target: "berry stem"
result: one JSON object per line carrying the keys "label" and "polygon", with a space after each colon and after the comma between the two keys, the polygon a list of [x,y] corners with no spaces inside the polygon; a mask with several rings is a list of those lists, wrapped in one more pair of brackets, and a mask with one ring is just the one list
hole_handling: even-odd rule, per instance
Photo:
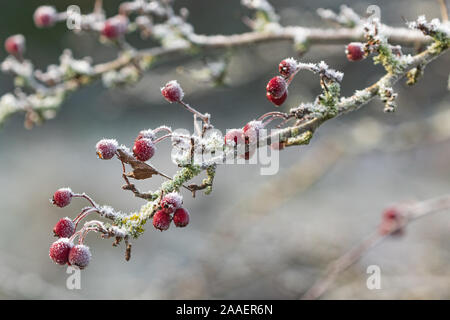
{"label": "berry stem", "polygon": [[171,133],[166,135],[165,135],[158,138],[154,141],[154,143],[155,145],[161,141],[167,138],[169,138],[173,135]]}
{"label": "berry stem", "polygon": [[159,127],[154,129],[153,131],[155,134],[161,131],[165,131],[171,134],[172,132],[172,131],[169,127],[165,126],[161,126]]}
{"label": "berry stem", "polygon": [[[75,223],[75,227],[77,227],[78,223],[86,217],[93,212],[99,212],[98,208],[91,208],[87,210],[86,210],[80,214],[74,221]],[[76,223],[75,221],[76,219]]]}
{"label": "berry stem", "polygon": [[203,114],[198,111],[182,100],[178,101],[182,106],[190,112],[202,119],[202,120],[205,124],[209,125],[209,122],[210,118],[209,114]]}
{"label": "berry stem", "polygon": [[95,0],[94,8],[93,13],[97,14],[101,14],[103,10],[103,0]]}
{"label": "berry stem", "polygon": [[73,197],[78,197],[86,199],[93,207],[98,208],[98,204],[96,204],[94,200],[85,193],[81,193],[83,194],[73,194]]}

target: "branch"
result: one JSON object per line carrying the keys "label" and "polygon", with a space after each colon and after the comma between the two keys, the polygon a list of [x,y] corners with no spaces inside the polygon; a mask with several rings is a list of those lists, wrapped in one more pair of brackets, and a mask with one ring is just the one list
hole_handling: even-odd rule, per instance
{"label": "branch", "polygon": [[383,220],[378,229],[373,232],[370,236],[344,254],[328,266],[325,275],[316,282],[301,298],[307,300],[320,298],[324,294],[339,275],[362,258],[371,249],[390,236],[400,232],[412,221],[434,213],[450,209],[450,195],[446,195],[441,197],[411,204],[398,204],[386,210],[383,216]]}
{"label": "branch", "polygon": [[[375,63],[381,64],[387,73],[375,83],[349,97],[340,97],[340,83],[343,79],[343,73],[330,68],[325,62],[313,63],[298,62],[293,58],[282,60],[280,74],[268,82],[266,96],[276,105],[282,104],[287,95],[289,85],[300,71],[308,71],[318,75],[322,92],[313,102],[303,103],[286,113],[272,111],[250,121],[242,129],[234,129],[231,136],[227,133],[224,138],[212,130],[211,115],[198,112],[184,100],[184,93],[177,81],[170,81],[160,90],[167,102],[180,104],[183,108],[192,113],[194,120],[200,118],[203,122],[202,130],[197,126],[197,134],[172,132],[167,126],[141,131],[135,140],[132,153],[126,146],[121,146],[113,139],[103,139],[96,144],[98,157],[107,161],[115,156],[122,162],[122,175],[126,183],[125,189],[131,190],[134,194],[149,201],[136,212],[128,214],[119,213],[108,207],[99,207],[93,204],[93,210],[82,211],[77,223],[90,212],[96,212],[113,222],[111,226],[95,221],[87,222],[83,228],[71,237],[69,242],[79,234],[81,246],[87,232],[97,231],[108,237],[114,236],[117,242],[123,239],[127,244],[127,257],[129,258],[128,238],[138,238],[144,231],[144,226],[149,219],[153,219],[153,226],[162,231],[168,229],[172,220],[179,227],[185,227],[189,221],[189,215],[182,205],[182,197],[178,192],[183,187],[188,188],[195,195],[195,191],[204,189],[206,194],[211,192],[217,165],[227,163],[227,160],[239,158],[249,160],[258,149],[269,145],[281,150],[285,147],[308,144],[316,131],[323,123],[344,114],[357,110],[378,96],[385,105],[385,111],[394,111],[396,94],[392,87],[400,80],[407,77],[411,85],[419,79],[417,68],[423,70],[430,62],[448,51],[450,44],[448,25],[441,25],[437,19],[428,23],[424,17],[419,17],[416,22],[409,23],[410,28],[421,31],[434,41],[422,52],[414,56],[402,54],[400,49],[388,43],[383,26],[376,19],[363,26],[365,44],[348,45],[360,50],[359,60],[373,54]],[[181,169],[171,178],[169,178],[146,163],[155,154],[156,144],[170,137],[174,151],[181,151],[172,158]],[[149,178],[157,174],[168,178],[155,192],[141,193],[129,182],[128,178],[140,180]],[[113,64],[113,68],[132,59],[135,66],[138,53],[132,51],[120,58],[124,60]],[[283,120],[274,134],[267,135],[264,129],[277,119]],[[200,185],[185,185],[203,172],[207,175]],[[131,165],[133,172],[125,174],[125,164]],[[111,65],[104,65],[95,72],[105,72]],[[156,139],[156,133],[163,131],[169,133]],[[70,189],[56,191],[70,193]],[[176,212],[180,214],[179,219],[175,219]],[[274,12],[267,12],[267,16],[272,16]],[[214,46],[221,42],[215,39]],[[268,3],[262,0],[255,3]],[[172,14],[170,10],[164,14]],[[179,50],[179,45],[174,51]]]}
{"label": "branch", "polygon": [[[143,38],[149,33],[162,45],[137,51],[125,42],[125,34],[116,39],[102,40],[115,45],[120,49],[118,58],[111,61],[94,65],[89,58],[79,60],[72,57],[71,52],[67,50],[62,54],[60,65],[46,72],[36,71],[30,61],[11,56],[6,59],[2,66],[3,71],[14,74],[18,86],[16,92],[5,94],[0,100],[0,125],[9,116],[18,112],[25,112],[27,116],[27,127],[40,123],[55,116],[56,112],[71,93],[102,78],[106,87],[137,82],[144,71],[150,68],[161,58],[167,59],[176,55],[199,55],[211,49],[231,49],[266,42],[288,41],[294,44],[296,50],[303,53],[312,45],[329,44],[346,44],[353,41],[364,41],[364,19],[351,27],[325,28],[313,28],[298,26],[282,26],[278,22],[257,18],[253,21],[259,26],[254,31],[233,35],[197,35],[191,25],[184,21],[184,16],[174,16],[172,8],[160,8],[160,12],[152,14],[171,16],[166,22],[156,25],[151,24],[151,13],[138,16],[133,24],[126,30],[127,34],[139,29]],[[411,46],[424,45],[432,41],[419,31],[381,25],[383,34],[394,43]],[[105,20],[102,14],[102,2],[97,0],[93,13],[80,16],[82,32],[99,33],[99,25],[105,27],[109,20],[114,21],[115,17]],[[145,8],[140,8],[140,1],[125,2],[121,8],[124,13],[129,15]],[[166,34],[157,34],[154,30],[165,30]],[[31,93],[25,94],[24,89],[30,89]]]}

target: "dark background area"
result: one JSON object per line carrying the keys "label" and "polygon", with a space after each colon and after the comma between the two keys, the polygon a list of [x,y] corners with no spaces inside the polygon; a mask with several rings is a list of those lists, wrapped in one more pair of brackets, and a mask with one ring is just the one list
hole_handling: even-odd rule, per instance
{"label": "dark background area", "polygon": [[[216,127],[223,130],[244,125],[247,121],[275,108],[265,99],[265,84],[276,72],[280,59],[296,55],[290,43],[259,44],[236,50],[231,62],[228,87],[216,88],[176,72],[178,65],[192,71],[202,67],[201,61],[179,58],[151,69],[137,85],[106,90],[100,82],[80,90],[69,97],[55,119],[31,130],[23,129],[23,115],[14,115],[0,131],[0,298],[117,298],[121,299],[222,298],[296,298],[318,278],[327,264],[376,228],[383,208],[397,201],[427,198],[448,193],[450,189],[450,119],[447,83],[450,67],[448,54],[429,65],[422,80],[412,89],[401,83],[397,85],[399,109],[395,114],[384,114],[382,102],[375,100],[359,111],[333,120],[321,127],[309,146],[289,148],[281,153],[280,170],[278,176],[260,176],[258,166],[225,166],[218,169],[213,194],[192,199],[186,192],[185,203],[192,216],[188,228],[157,232],[149,223],[146,233],[134,242],[131,262],[124,262],[122,248],[111,248],[111,242],[90,234],[87,241],[94,255],[91,264],[82,274],[82,290],[67,291],[65,268],[54,265],[47,256],[52,239],[51,228],[61,216],[75,216],[85,203],[74,200],[71,206],[59,210],[47,201],[58,187],[70,186],[75,192],[87,192],[98,202],[128,212],[139,208],[144,202],[121,189],[121,163],[100,161],[95,156],[94,144],[103,137],[110,137],[130,146],[139,130],[166,124],[174,128],[193,128],[189,113],[162,100],[159,87],[169,80],[178,79],[186,93],[186,100],[203,112],[209,112]],[[324,298],[450,298],[449,239],[450,216],[443,213],[419,221],[410,226],[403,237],[387,240],[340,277]],[[32,14],[38,5],[51,4],[62,10],[72,3],[90,11],[94,1],[47,1],[18,0],[3,1],[0,16],[0,40],[18,32],[27,37],[27,55],[39,69],[56,62],[63,49],[70,47],[76,57],[92,56],[97,63],[116,57],[115,49],[100,44],[95,36],[70,34],[63,23],[51,29],[36,29],[32,21]],[[248,13],[237,0],[179,0],[175,6],[190,9],[189,20],[199,34],[230,34],[248,31],[240,19]],[[373,65],[370,59],[356,63],[347,62],[343,46],[315,46],[300,59],[313,62],[324,60],[332,67],[344,72],[343,94],[348,95],[375,82],[383,73],[383,67]],[[346,1],[348,5],[363,14],[370,3],[380,6],[382,23],[403,27],[403,18],[412,20],[422,13],[431,18],[440,17],[438,1]],[[272,0],[284,25],[326,26],[314,12],[321,7],[338,10],[340,1],[300,1]],[[304,72],[293,81],[284,110],[313,99],[320,91],[317,78]],[[371,291],[366,288],[366,267],[373,264],[380,265],[382,272],[382,289]],[[166,173],[175,173],[176,167],[169,161],[170,149],[167,144],[160,147],[152,163]],[[13,90],[12,77],[0,75],[1,94]],[[107,0],[104,5],[109,15],[115,14],[120,1]],[[139,185],[142,190],[157,188],[162,180],[154,179]],[[132,37],[133,46],[146,47],[146,42]]]}

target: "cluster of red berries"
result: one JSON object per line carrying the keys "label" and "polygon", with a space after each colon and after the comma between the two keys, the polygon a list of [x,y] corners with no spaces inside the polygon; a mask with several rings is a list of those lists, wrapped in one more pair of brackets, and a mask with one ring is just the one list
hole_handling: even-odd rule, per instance
{"label": "cluster of red berries", "polygon": [[226,145],[233,146],[245,145],[246,148],[245,151],[240,157],[246,160],[250,159],[256,151],[256,144],[258,140],[259,135],[259,131],[264,128],[264,123],[259,120],[254,120],[249,122],[242,128],[228,130],[224,138],[224,142]]}
{"label": "cluster of red berries", "polygon": [[153,219],[153,224],[155,228],[164,231],[170,227],[170,223],[173,221],[176,227],[186,227],[189,223],[190,217],[189,213],[186,209],[182,208],[183,201],[181,195],[175,192],[167,194],[163,196],[160,202],[160,209],[154,214]]}
{"label": "cluster of red berries", "polygon": [[[152,158],[155,153],[156,149],[155,144],[155,136],[151,130],[144,130],[139,133],[134,142],[133,149],[133,154],[135,158],[141,161],[147,161]],[[96,145],[96,151],[97,155],[100,159],[107,160],[112,159],[116,153],[119,147],[117,141],[113,139],[101,139]]]}
{"label": "cluster of red berries", "polygon": [[[141,161],[147,161],[154,156],[156,149],[156,144],[171,135],[171,131],[166,127],[161,127],[154,130],[145,130],[140,132],[136,138],[132,150],[135,158]],[[161,93],[166,100],[171,103],[176,102],[182,102],[184,95],[183,90],[180,85],[176,80],[168,81],[165,86],[161,88]],[[99,158],[107,160],[113,158],[117,151],[118,147],[117,141],[112,139],[101,139],[96,146],[96,152]],[[169,131],[169,135],[156,139],[155,133],[162,130]]]}
{"label": "cluster of red berries", "polygon": [[[100,31],[103,36],[111,40],[116,39],[120,37],[125,34],[128,28],[129,21],[127,17],[123,15],[116,15],[106,20],[101,26]],[[33,18],[36,26],[40,28],[50,27],[54,25],[59,19],[59,14],[55,8],[51,6],[41,6],[36,9]]]}
{"label": "cluster of red berries", "polygon": [[279,65],[279,72],[281,76],[276,76],[271,79],[268,83],[266,87],[266,98],[277,106],[282,105],[285,101],[287,97],[288,93],[288,87],[291,80],[298,70],[298,64],[296,60],[292,58],[288,58],[281,61]]}
{"label": "cluster of red berries", "polygon": [[366,58],[367,56],[366,52],[365,51],[365,47],[363,43],[359,42],[353,42],[349,44],[348,44],[345,51],[348,60],[353,61],[359,61]]}
{"label": "cluster of red berries", "polygon": [[[59,220],[53,228],[54,235],[60,238],[52,244],[49,251],[50,258],[56,263],[62,265],[66,264],[76,266],[82,269],[88,266],[91,258],[89,247],[85,246],[81,241],[76,245],[74,245],[73,240],[75,234],[76,226],[75,222],[69,218],[66,217]],[[54,193],[52,201],[55,205],[62,208],[70,204],[72,197],[73,199],[74,193],[68,188],[61,188]]]}

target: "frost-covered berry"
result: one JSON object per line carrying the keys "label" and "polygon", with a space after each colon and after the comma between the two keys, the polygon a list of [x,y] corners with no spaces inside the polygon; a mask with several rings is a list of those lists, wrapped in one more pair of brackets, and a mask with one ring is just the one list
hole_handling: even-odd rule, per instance
{"label": "frost-covered berry", "polygon": [[248,143],[252,144],[256,143],[259,135],[260,130],[264,128],[264,125],[262,121],[254,120],[249,122],[244,126],[243,131],[245,142]]}
{"label": "frost-covered berry", "polygon": [[297,67],[297,62],[295,59],[291,58],[287,58],[287,59],[282,60],[279,65],[279,72],[283,77],[288,78],[296,71]]}
{"label": "frost-covered berry", "polygon": [[142,138],[140,139],[135,141],[133,148],[133,153],[136,158],[141,161],[146,161],[153,157],[153,156],[155,152],[155,146],[152,140],[151,140],[147,138]]}
{"label": "frost-covered berry", "polygon": [[285,93],[287,89],[287,84],[284,78],[280,76],[276,76],[271,79],[268,83],[266,87],[266,91],[275,98],[281,98]]}
{"label": "frost-covered berry", "polygon": [[357,61],[361,60],[365,58],[364,45],[363,43],[357,42],[353,42],[349,44],[348,44],[346,48],[345,52],[349,61]]}
{"label": "frost-covered berry", "polygon": [[232,130],[228,130],[224,138],[224,143],[228,145],[234,146],[235,145],[243,144],[245,141],[242,129],[230,129]]}
{"label": "frost-covered berry", "polygon": [[168,214],[163,210],[158,210],[153,217],[153,224],[155,228],[160,230],[163,231],[167,230],[169,227],[172,219],[170,215]]}
{"label": "frost-covered berry", "polygon": [[186,209],[182,208],[180,208],[176,210],[173,216],[173,221],[176,227],[184,227],[188,225],[189,223],[190,217],[189,213]]}
{"label": "frost-covered berry", "polygon": [[182,206],[183,202],[183,198],[182,197],[179,193],[174,192],[164,195],[163,197],[160,204],[165,213],[170,214]]}
{"label": "frost-covered berry", "polygon": [[33,15],[35,25],[40,28],[49,27],[53,26],[57,20],[57,12],[55,8],[51,6],[39,6],[34,13],[34,17]]}
{"label": "frost-covered berry", "polygon": [[152,140],[152,141],[156,139],[156,136],[153,130],[149,129],[148,130],[144,130],[140,131],[138,135],[134,141],[139,140],[143,138],[146,138]]}
{"label": "frost-covered berry", "polygon": [[61,238],[68,238],[72,236],[74,234],[75,230],[75,224],[70,218],[66,217],[61,219],[56,223],[56,224],[53,229],[54,235]]}
{"label": "frost-covered berry", "polygon": [[69,254],[68,261],[70,265],[78,266],[81,270],[88,266],[89,263],[91,258],[91,255],[89,247],[81,244],[72,247]]}
{"label": "frost-covered berry", "polygon": [[117,15],[115,16],[110,18],[105,21],[102,28],[101,33],[104,36],[109,39],[115,39],[121,36],[126,33],[128,26],[128,18],[122,15]]}
{"label": "frost-covered berry", "polygon": [[73,246],[73,243],[67,238],[60,238],[52,244],[49,251],[49,255],[52,260],[56,263],[62,265],[66,264],[68,262],[69,258],[69,254]]}
{"label": "frost-covered berry", "polygon": [[282,105],[285,101],[288,95],[288,91],[286,90],[284,94],[279,98],[276,98],[271,95],[270,92],[267,92],[266,95],[267,99],[277,106],[278,106]]}
{"label": "frost-covered berry", "polygon": [[164,97],[169,103],[176,102],[183,100],[184,94],[183,90],[180,85],[176,80],[172,80],[167,83],[166,84],[162,89],[161,87],[161,92]]}
{"label": "frost-covered berry", "polygon": [[108,160],[114,157],[118,147],[118,144],[116,140],[112,139],[101,139],[96,145],[96,152],[99,158],[101,159]]}
{"label": "frost-covered berry", "polygon": [[24,54],[25,50],[25,37],[20,34],[16,34],[18,35],[14,35],[7,38],[4,45],[5,46],[5,50],[10,54],[17,57],[20,57]]}
{"label": "frost-covered berry", "polygon": [[73,194],[70,188],[61,188],[55,192],[52,199],[52,203],[59,207],[64,207],[70,204]]}

